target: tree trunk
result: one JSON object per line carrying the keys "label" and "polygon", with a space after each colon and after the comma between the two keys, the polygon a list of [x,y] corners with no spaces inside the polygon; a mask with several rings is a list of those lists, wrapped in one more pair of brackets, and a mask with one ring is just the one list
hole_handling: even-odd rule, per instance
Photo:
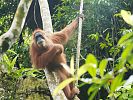
{"label": "tree trunk", "polygon": [[42,22],[43,26],[43,30],[47,33],[45,34],[52,34],[53,32],[52,22],[50,13],[49,8],[49,6],[47,0],[39,0],[40,9],[41,13],[42,20],[43,24]]}
{"label": "tree trunk", "polygon": [[[41,13],[43,25],[43,28],[47,35],[48,34],[52,34],[53,32],[52,24],[51,17],[49,9],[49,6],[47,0],[39,0],[39,2]],[[51,94],[52,94],[54,90],[59,84],[59,79],[57,73],[55,72],[50,73],[45,67],[45,70],[44,70],[48,84]],[[54,100],[67,100],[66,96],[65,96],[63,91],[60,91],[56,96],[52,96]]]}

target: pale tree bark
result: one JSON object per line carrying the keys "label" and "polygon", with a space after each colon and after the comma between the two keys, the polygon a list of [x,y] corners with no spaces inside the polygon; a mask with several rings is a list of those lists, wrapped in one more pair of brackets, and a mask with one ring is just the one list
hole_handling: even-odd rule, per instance
{"label": "pale tree bark", "polygon": [[[79,18],[79,22],[78,35],[77,48],[76,62],[76,70],[80,69],[79,68],[80,54],[81,38],[82,28],[82,22],[83,18]],[[83,0],[79,1],[81,2],[80,5],[80,14],[83,14]],[[77,75],[77,80],[76,85],[78,85],[78,77]]]}
{"label": "pale tree bark", "polygon": [[47,33],[45,34],[52,34],[53,32],[52,22],[50,13],[49,8],[49,4],[48,6],[47,0],[39,0],[40,9],[41,13],[42,20],[43,24],[42,22],[43,26],[43,30]]}
{"label": "pale tree bark", "polygon": [[[47,0],[39,0],[40,9],[42,18],[43,25],[43,29],[46,33],[47,34],[52,34],[53,32],[52,24],[51,17],[49,9],[49,6]],[[59,79],[57,73],[55,72],[50,73],[45,67],[44,73],[45,72],[46,77],[47,81],[51,94],[52,94],[54,90],[59,84]],[[55,96],[52,95],[53,99],[56,100],[67,100],[66,96],[65,96],[63,91],[61,91]]]}
{"label": "pale tree bark", "polygon": [[20,2],[17,9],[14,19],[10,28],[7,32],[0,36],[0,61],[2,57],[4,52],[6,52],[12,45],[17,39],[19,36],[23,28],[27,14],[32,1],[33,0],[20,0]]}

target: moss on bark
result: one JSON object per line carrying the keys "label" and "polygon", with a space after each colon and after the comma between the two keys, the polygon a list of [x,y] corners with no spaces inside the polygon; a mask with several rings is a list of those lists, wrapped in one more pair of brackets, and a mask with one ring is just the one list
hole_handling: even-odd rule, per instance
{"label": "moss on bark", "polygon": [[28,78],[20,80],[19,79],[18,86],[19,87],[16,92],[16,99],[20,99],[21,98],[25,100],[50,100],[51,96],[50,98],[50,93],[48,88],[46,80],[34,78],[32,77],[28,77]]}
{"label": "moss on bark", "polygon": [[13,78],[12,76],[7,74],[8,73],[1,73],[0,76],[0,99],[5,100],[5,99],[8,100],[52,100],[49,89],[48,88],[47,83],[45,79],[40,79],[33,77],[27,77],[24,79],[25,78],[17,79]]}

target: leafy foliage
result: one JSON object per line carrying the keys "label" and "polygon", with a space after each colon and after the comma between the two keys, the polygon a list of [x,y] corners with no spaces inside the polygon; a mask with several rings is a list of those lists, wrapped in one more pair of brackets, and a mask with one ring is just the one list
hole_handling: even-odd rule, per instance
{"label": "leafy foliage", "polygon": [[1,10],[0,15],[0,35],[5,32],[10,28],[11,23],[13,19],[14,14],[16,10],[17,6],[19,2],[19,0],[12,0],[12,2],[9,0],[1,0],[0,5],[0,12]]}

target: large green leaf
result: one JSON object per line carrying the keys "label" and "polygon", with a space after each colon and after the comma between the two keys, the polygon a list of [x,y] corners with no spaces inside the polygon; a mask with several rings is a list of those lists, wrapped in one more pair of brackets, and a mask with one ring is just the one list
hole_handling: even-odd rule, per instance
{"label": "large green leaf", "polygon": [[79,77],[88,71],[89,65],[90,64],[85,64],[81,66],[77,72],[78,77]]}
{"label": "large green leaf", "polygon": [[[128,56],[128,59],[127,59],[129,63],[129,64],[133,65],[133,54],[131,54],[130,56]],[[133,67],[133,66],[132,66]],[[133,69],[133,68],[132,69]]]}
{"label": "large green leaf", "polygon": [[97,76],[96,75],[96,65],[91,63],[87,64],[85,64],[80,67],[77,73],[78,77],[79,77],[84,74],[84,73],[89,72],[89,74],[93,77]]}
{"label": "large green leaf", "polygon": [[131,12],[125,10],[121,10],[121,15],[126,23],[131,24],[129,25],[133,25],[133,15],[131,15]]}
{"label": "large green leaf", "polygon": [[98,87],[95,91],[94,90],[88,100],[94,100],[94,98],[99,90],[99,89]]}
{"label": "large green leaf", "polygon": [[[90,95],[89,97],[89,100],[94,100],[95,95],[96,95],[100,87],[100,85],[96,85],[96,84],[94,84],[88,89],[88,95]],[[92,94],[91,93],[92,93]],[[90,94],[91,94],[91,95]]]}
{"label": "large green leaf", "polygon": [[96,75],[97,61],[97,60],[94,55],[90,54],[89,54],[86,59],[86,64],[88,64],[89,65],[88,70],[89,74],[93,77],[97,76]]}
{"label": "large green leaf", "polygon": [[128,33],[121,37],[118,43],[118,45],[124,46],[122,44],[132,36],[133,36],[133,33],[131,32],[129,33]]}
{"label": "large green leaf", "polygon": [[121,73],[115,77],[112,82],[111,87],[111,93],[115,91],[117,88],[117,87],[121,86],[123,77],[123,73]]}
{"label": "large green leaf", "polygon": [[71,83],[71,82],[76,80],[76,78],[71,78],[67,79],[58,85],[55,90],[54,89],[53,95],[55,95],[66,86]]}
{"label": "large green leaf", "polygon": [[99,65],[100,75],[102,77],[103,77],[105,68],[106,68],[108,61],[107,59],[103,59],[100,63]]}
{"label": "large green leaf", "polygon": [[88,95],[92,94],[90,93],[96,90],[98,87],[99,89],[99,85],[95,84],[91,85],[91,86],[88,90]]}
{"label": "large green leaf", "polygon": [[121,57],[123,60],[127,60],[126,59],[131,53],[133,48],[132,44],[129,44],[124,50],[122,53]]}
{"label": "large green leaf", "polygon": [[[97,65],[97,60],[95,56],[91,54],[89,54],[88,56],[87,54],[86,63],[86,64],[90,64],[89,63]],[[96,65],[96,67],[97,67],[97,66]]]}
{"label": "large green leaf", "polygon": [[89,66],[88,70],[89,74],[93,77],[96,77],[96,65],[94,64],[89,64]]}
{"label": "large green leaf", "polygon": [[[74,75],[74,56],[71,57],[70,66],[70,70],[72,75]],[[78,69],[77,68],[77,70],[78,70]]]}

